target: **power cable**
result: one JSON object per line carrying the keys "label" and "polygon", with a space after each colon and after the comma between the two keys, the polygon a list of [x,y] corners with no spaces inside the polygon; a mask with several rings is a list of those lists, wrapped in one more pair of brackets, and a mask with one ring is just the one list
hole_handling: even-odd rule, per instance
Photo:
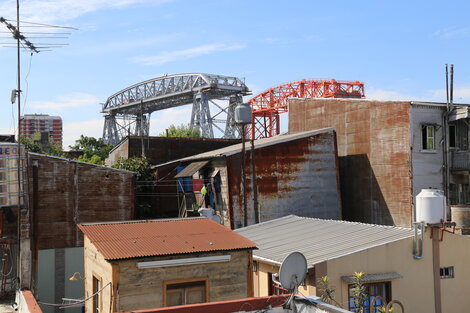
{"label": "power cable", "polygon": [[93,294],[86,298],[82,299],[76,299],[77,301],[73,303],[69,304],[63,304],[65,303],[59,304],[47,303],[38,301],[38,303],[44,305],[48,306],[57,307],[60,309],[64,309],[70,307],[78,306],[80,304],[84,303],[105,289],[106,287],[111,285],[111,282],[109,282],[99,290]]}
{"label": "power cable", "polygon": [[23,111],[25,115],[27,111],[27,102],[29,87],[29,82],[28,80],[30,73],[32,61],[33,54],[31,51],[29,64],[28,69],[28,71],[25,79],[26,87],[24,102]]}

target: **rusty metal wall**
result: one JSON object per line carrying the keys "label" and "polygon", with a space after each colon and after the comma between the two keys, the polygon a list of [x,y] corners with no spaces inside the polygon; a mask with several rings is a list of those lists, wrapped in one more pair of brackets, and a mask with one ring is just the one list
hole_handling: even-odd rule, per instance
{"label": "rusty metal wall", "polygon": [[297,132],[335,126],[337,134],[343,213],[344,219],[371,223],[404,226],[411,226],[412,216],[412,203],[411,194],[412,190],[410,136],[410,102],[402,101],[379,101],[352,99],[291,99],[289,103],[289,132]]}
{"label": "rusty metal wall", "polygon": [[[135,202],[135,177],[134,173],[65,159],[30,153],[28,157],[28,187],[30,207],[33,213],[33,234],[38,249],[44,249],[78,247],[83,246],[83,236],[76,226],[76,223],[127,220],[134,218]],[[32,171],[33,164],[37,164],[37,181],[33,180]],[[38,194],[33,194],[36,188]]]}
{"label": "rusty metal wall", "polygon": [[[144,137],[144,143],[145,155],[150,161],[150,163],[156,165],[189,156],[229,146],[241,142],[237,139],[219,139],[197,138],[185,138],[163,137]],[[140,156],[142,152],[142,141],[140,137],[128,137],[110,153],[108,160],[107,165],[111,165],[115,163],[119,156],[127,157]]]}
{"label": "rusty metal wall", "polygon": [[[291,214],[300,216],[330,219],[341,219],[341,210],[337,165],[334,130],[323,133],[262,148],[256,150],[255,161],[256,179],[260,217],[260,222],[266,221]],[[241,189],[241,154],[237,154],[227,158],[228,176],[229,182],[228,186],[230,195],[229,197],[232,222],[233,228],[239,228],[243,226],[243,201]],[[247,142],[246,177],[248,213],[248,225],[255,224],[250,159],[250,144]]]}

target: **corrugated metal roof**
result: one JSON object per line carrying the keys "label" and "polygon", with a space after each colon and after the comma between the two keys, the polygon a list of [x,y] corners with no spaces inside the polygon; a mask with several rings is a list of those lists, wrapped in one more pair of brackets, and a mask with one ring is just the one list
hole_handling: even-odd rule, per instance
{"label": "corrugated metal roof", "polygon": [[[325,128],[317,130],[301,132],[292,134],[285,134],[272,137],[255,140],[254,143],[255,150],[261,148],[294,140],[308,137],[320,134],[334,131],[334,128]],[[174,163],[201,160],[206,160],[218,157],[225,157],[233,155],[241,152],[242,144],[236,144],[227,147],[199,154],[196,155],[175,160],[162,164],[153,167],[156,168]],[[248,142],[246,149],[248,150],[251,148]]]}
{"label": "corrugated metal roof", "polygon": [[211,220],[206,218],[190,218],[186,219],[174,219],[109,223],[94,223],[77,225],[80,229],[90,240],[105,259],[110,260],[155,256],[229,250],[248,249],[256,248],[255,243]]}
{"label": "corrugated metal roof", "polygon": [[[364,274],[363,277],[364,282],[372,282],[388,280],[403,278],[403,276],[398,273],[394,272],[389,272],[387,273],[368,274]],[[341,279],[346,282],[350,283],[354,283],[355,281],[354,276],[342,276]]]}
{"label": "corrugated metal roof", "polygon": [[276,264],[281,264],[284,258],[291,252],[298,251],[304,254],[310,267],[321,262],[333,259],[370,248],[408,238],[413,236],[413,229],[407,228],[341,221],[301,217],[291,215],[281,218],[235,230],[240,234],[256,243],[258,250],[252,252],[255,258],[264,259]]}
{"label": "corrugated metal roof", "polygon": [[195,162],[191,163],[186,167],[179,173],[174,178],[187,177],[191,176],[198,171],[208,163],[208,161],[201,161],[199,162]]}

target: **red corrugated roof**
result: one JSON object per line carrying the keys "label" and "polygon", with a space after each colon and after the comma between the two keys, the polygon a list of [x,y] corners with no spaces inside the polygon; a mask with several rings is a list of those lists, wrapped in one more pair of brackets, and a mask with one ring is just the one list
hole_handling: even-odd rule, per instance
{"label": "red corrugated roof", "polygon": [[228,313],[244,311],[253,311],[258,310],[263,311],[269,308],[278,307],[284,304],[291,295],[286,293],[285,295],[276,295],[264,297],[252,298],[246,298],[234,300],[213,302],[169,307],[141,310],[135,310],[128,313],[137,313]]}
{"label": "red corrugated roof", "polygon": [[96,247],[106,260],[110,260],[154,256],[228,250],[247,249],[257,248],[255,243],[227,228],[207,218],[190,218],[186,219],[157,220],[114,223],[86,224],[77,225],[80,229]]}

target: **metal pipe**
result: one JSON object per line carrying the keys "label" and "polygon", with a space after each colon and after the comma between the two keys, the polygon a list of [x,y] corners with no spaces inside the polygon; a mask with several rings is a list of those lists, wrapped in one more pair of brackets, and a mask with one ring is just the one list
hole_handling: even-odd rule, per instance
{"label": "metal pipe", "polygon": [[21,212],[21,183],[22,185],[21,176],[21,160],[20,125],[21,117],[20,113],[21,105],[21,78],[20,39],[20,30],[19,7],[19,0],[16,1],[17,7],[17,72],[17,97],[18,131],[18,147],[17,164],[18,186],[18,208],[17,231],[17,247],[18,251],[17,256],[17,278],[18,276],[17,284],[18,290],[22,287],[21,274],[21,236],[21,228],[22,220],[20,210]]}
{"label": "metal pipe", "polygon": [[434,295],[435,313],[441,313],[442,311],[441,291],[440,274],[440,264],[439,233],[440,229],[436,227],[432,227],[431,230],[432,239],[433,271]]}
{"label": "metal pipe", "polygon": [[143,101],[141,98],[140,103],[140,128],[141,146],[141,154],[142,158],[145,158],[145,148],[143,136],[144,136],[144,128],[143,130],[144,124],[143,105]]}
{"label": "metal pipe", "polygon": [[454,66],[452,63],[450,66],[450,106],[452,110],[453,108],[453,82],[454,70]]}
{"label": "metal pipe", "polygon": [[425,230],[423,222],[415,222],[417,223],[413,223],[414,232],[413,243],[413,258],[416,259],[422,259],[423,257],[423,250],[424,234]]}
{"label": "metal pipe", "polygon": [[449,111],[449,90],[448,73],[448,65],[447,63],[445,67],[446,69],[446,101],[447,111]]}
{"label": "metal pipe", "polygon": [[248,214],[247,209],[246,188],[246,181],[245,160],[245,124],[241,124],[242,130],[242,154],[241,158],[242,158],[241,164],[242,180],[242,187],[243,205],[243,209],[244,227],[248,226]]}
{"label": "metal pipe", "polygon": [[253,201],[253,202],[255,218],[255,222],[256,224],[260,223],[260,214],[258,206],[258,198],[256,174],[255,157],[254,138],[252,137],[250,141],[251,143],[251,155],[250,159],[251,163],[252,183]]}

